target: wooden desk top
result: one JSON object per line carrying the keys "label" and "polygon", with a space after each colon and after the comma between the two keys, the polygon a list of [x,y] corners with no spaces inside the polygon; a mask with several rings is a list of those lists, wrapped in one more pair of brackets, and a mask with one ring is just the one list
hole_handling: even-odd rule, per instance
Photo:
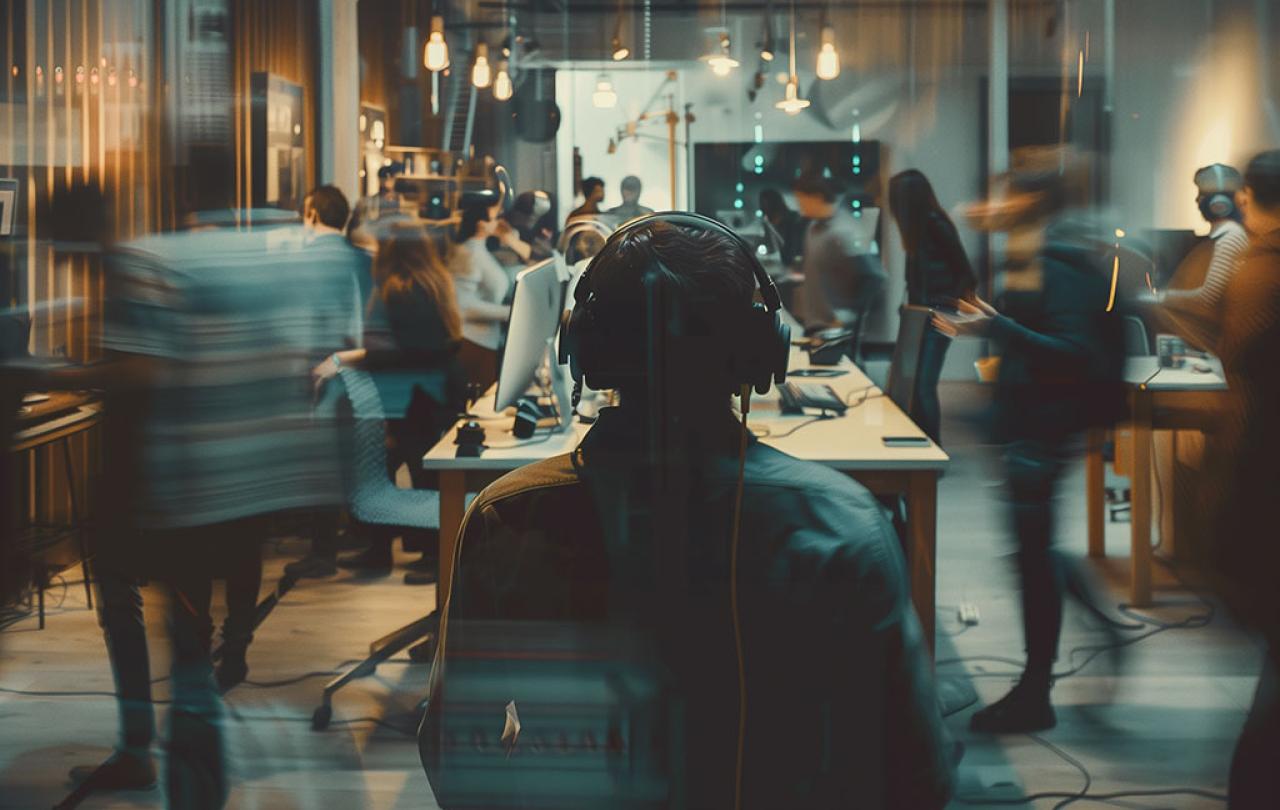
{"label": "wooden desk top", "polygon": [[[881,439],[886,436],[924,436],[923,432],[847,358],[838,367],[848,373],[832,378],[790,378],[797,382],[827,384],[844,400],[858,402],[864,393],[869,396],[859,405],[849,408],[844,416],[814,421],[785,436],[777,436],[813,419],[816,413],[800,416],[782,415],[779,411],[779,397],[775,391],[753,397],[748,423],[763,442],[791,455],[845,471],[945,470],[950,457],[936,444],[918,448],[886,448]],[[516,440],[511,434],[512,415],[477,412],[486,433],[486,449],[477,457],[456,457],[456,423],[424,457],[422,466],[427,470],[502,471],[572,451],[591,426],[575,421],[567,431],[550,434],[543,428],[530,440]],[[791,370],[811,367],[804,352],[793,348]],[[492,392],[480,402],[492,401]]]}

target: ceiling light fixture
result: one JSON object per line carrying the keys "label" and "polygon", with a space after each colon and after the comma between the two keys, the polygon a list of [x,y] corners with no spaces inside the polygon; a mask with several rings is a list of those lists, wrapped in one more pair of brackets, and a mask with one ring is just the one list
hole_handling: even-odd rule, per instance
{"label": "ceiling light fixture", "polygon": [[739,67],[740,63],[730,55],[731,42],[728,30],[725,0],[721,0],[721,23],[717,50],[701,58],[706,63],[717,77],[727,77],[733,69]]}
{"label": "ceiling light fixture", "polygon": [[810,101],[799,97],[798,78],[796,68],[795,42],[796,38],[795,23],[795,2],[791,0],[790,13],[789,62],[789,72],[784,94],[784,99],[776,103],[775,107],[791,115],[795,115],[809,106]]}
{"label": "ceiling light fixture", "polygon": [[624,44],[622,40],[623,0],[619,0],[614,29],[610,44],[610,51],[613,61],[622,61],[627,59],[631,54],[630,48]]}
{"label": "ceiling light fixture", "polygon": [[439,72],[449,67],[449,57],[448,46],[444,36],[444,18],[437,14],[432,16],[430,23],[430,31],[428,39],[424,47],[424,67],[433,72]]}
{"label": "ceiling light fixture", "polygon": [[772,22],[773,18],[773,11],[772,2],[768,2],[764,14],[762,40],[760,46],[760,55],[761,59],[767,62],[772,62],[776,54],[776,49],[774,39]]}
{"label": "ceiling light fixture", "polygon": [[839,54],[835,47],[835,31],[828,19],[826,10],[824,8],[820,29],[820,48],[817,56],[816,73],[819,79],[826,80],[836,79],[840,72],[840,63]]}
{"label": "ceiling light fixture", "polygon": [[616,106],[618,98],[610,79],[606,74],[601,74],[597,80],[595,89],[592,95],[592,102],[594,107],[602,109],[609,109]]}
{"label": "ceiling light fixture", "polygon": [[512,97],[514,90],[513,83],[509,71],[509,66],[508,61],[504,60],[499,62],[497,72],[493,82],[493,94],[495,99],[499,101],[507,101]]}
{"label": "ceiling light fixture", "polygon": [[486,89],[492,84],[492,69],[488,60],[488,45],[482,41],[475,46],[474,59],[471,76],[473,85],[478,89]]}

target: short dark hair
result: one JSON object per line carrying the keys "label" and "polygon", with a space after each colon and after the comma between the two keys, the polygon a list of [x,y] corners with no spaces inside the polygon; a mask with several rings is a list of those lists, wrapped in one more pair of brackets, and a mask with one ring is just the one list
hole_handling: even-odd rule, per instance
{"label": "short dark hair", "polygon": [[1244,185],[1252,190],[1254,200],[1261,206],[1269,209],[1280,206],[1280,150],[1269,150],[1257,154],[1249,162],[1244,175]]}
{"label": "short dark hair", "polygon": [[325,185],[313,189],[307,196],[310,206],[316,213],[318,220],[327,227],[343,230],[346,226],[350,215],[350,206],[343,192],[333,185]]}
{"label": "short dark hair", "polygon": [[839,198],[840,190],[836,183],[830,179],[819,175],[808,174],[810,175],[802,175],[795,180],[792,188],[794,193],[820,197],[826,202],[833,203]]}
{"label": "short dark hair", "polygon": [[632,175],[628,175],[621,180],[620,185],[620,190],[627,191],[629,190],[638,192],[642,190],[642,181],[636,176]]}
{"label": "short dark hair", "polygon": [[595,176],[585,177],[581,182],[581,189],[584,197],[588,197],[596,187],[602,188],[605,186],[603,179]]}

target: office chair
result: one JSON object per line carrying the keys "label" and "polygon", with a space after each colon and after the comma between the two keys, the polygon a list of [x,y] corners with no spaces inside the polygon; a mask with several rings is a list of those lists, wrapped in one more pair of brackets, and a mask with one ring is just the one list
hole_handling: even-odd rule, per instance
{"label": "office chair", "polygon": [[[353,518],[370,529],[397,534],[414,529],[439,529],[439,495],[437,491],[399,488],[387,474],[387,465],[383,408],[374,383],[368,373],[344,366],[339,373],[355,419],[353,456],[349,483],[348,508]],[[420,641],[434,639],[439,623],[437,611],[424,616],[370,643],[369,656],[327,684],[322,693],[321,704],[313,712],[312,729],[321,731],[328,726],[332,715],[332,698],[337,691],[353,680],[373,674],[380,663]]]}
{"label": "office chair", "polygon": [[932,311],[926,307],[907,305],[901,308],[898,334],[891,361],[885,393],[912,421],[919,421],[916,381],[926,334],[931,327]]}

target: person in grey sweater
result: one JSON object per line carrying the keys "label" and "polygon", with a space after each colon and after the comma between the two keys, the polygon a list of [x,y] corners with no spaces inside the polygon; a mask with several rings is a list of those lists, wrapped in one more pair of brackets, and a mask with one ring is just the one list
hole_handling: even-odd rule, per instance
{"label": "person in grey sweater", "polygon": [[878,256],[872,252],[872,242],[863,238],[855,218],[838,204],[840,194],[834,183],[826,178],[801,176],[794,185],[793,189],[801,216],[810,221],[805,235],[801,268],[805,280],[803,321],[807,334],[827,328],[856,325],[870,310],[883,291],[887,277]]}

